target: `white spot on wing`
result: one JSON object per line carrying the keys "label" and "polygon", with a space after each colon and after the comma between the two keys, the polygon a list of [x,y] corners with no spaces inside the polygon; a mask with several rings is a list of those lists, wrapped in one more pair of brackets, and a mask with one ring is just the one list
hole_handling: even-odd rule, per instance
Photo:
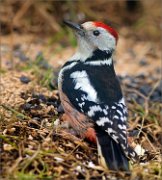
{"label": "white spot on wing", "polygon": [[124,116],[120,117],[120,119],[123,123],[124,121]]}
{"label": "white spot on wing", "polygon": [[108,128],[108,130],[105,130],[110,134],[111,133],[115,133],[116,135],[116,130],[115,132],[112,128]]}
{"label": "white spot on wing", "polygon": [[111,137],[114,139],[112,140],[115,140],[118,144],[118,136],[114,134],[113,133]]}
{"label": "white spot on wing", "polygon": [[127,120],[127,117],[125,115],[122,120],[123,120],[123,122]]}
{"label": "white spot on wing", "polygon": [[82,95],[81,100],[84,100],[82,101],[87,100],[87,97],[84,95]]}
{"label": "white spot on wing", "polygon": [[126,115],[127,113],[127,108],[125,107],[124,106],[123,111]]}
{"label": "white spot on wing", "polygon": [[108,113],[106,109],[103,109],[104,114],[107,115],[108,115]]}
{"label": "white spot on wing", "polygon": [[114,106],[110,107],[113,109],[116,109],[116,107]]}
{"label": "white spot on wing", "polygon": [[125,150],[127,148],[122,144],[120,144],[123,150]]}
{"label": "white spot on wing", "polygon": [[85,102],[83,102],[81,103],[77,104],[82,108],[85,104]]}
{"label": "white spot on wing", "polygon": [[124,104],[125,106],[125,101],[123,97],[119,102],[120,103]]}
{"label": "white spot on wing", "polygon": [[112,129],[113,128],[107,128],[109,129],[105,130],[113,139],[115,141],[118,143],[119,143],[118,140],[117,132]]}
{"label": "white spot on wing", "polygon": [[119,129],[126,129],[126,125],[124,125],[118,124]]}
{"label": "white spot on wing", "polygon": [[120,113],[120,116],[123,116],[122,112],[118,110],[117,111],[119,115]]}
{"label": "white spot on wing", "polygon": [[120,137],[125,141],[126,141],[126,137],[121,134],[120,133]]}
{"label": "white spot on wing", "polygon": [[112,126],[113,122],[111,121],[106,117],[103,117],[101,118],[97,121],[96,122],[98,126],[104,126],[106,122],[107,123],[110,123]]}
{"label": "white spot on wing", "polygon": [[95,105],[89,108],[91,109],[88,111],[88,116],[92,117],[93,116],[95,115],[95,112],[100,111],[102,111],[102,109],[99,105]]}
{"label": "white spot on wing", "polygon": [[121,104],[117,104],[117,106],[123,108],[124,106],[124,105],[120,103]]}
{"label": "white spot on wing", "polygon": [[112,118],[117,119],[118,119],[120,118],[116,115]]}

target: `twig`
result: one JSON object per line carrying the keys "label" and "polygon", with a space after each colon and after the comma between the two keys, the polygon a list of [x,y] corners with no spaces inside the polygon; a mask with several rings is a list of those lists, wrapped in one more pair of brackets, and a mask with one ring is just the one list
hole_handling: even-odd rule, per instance
{"label": "twig", "polygon": [[25,170],[37,156],[39,154],[40,150],[40,144],[38,147],[38,150],[34,153],[32,157],[30,157],[22,169],[22,172],[26,171]]}
{"label": "twig", "polygon": [[25,1],[20,9],[16,14],[13,19],[13,23],[14,25],[18,25],[20,20],[22,17],[27,11],[33,3],[34,2],[30,0],[26,0],[28,1]]}
{"label": "twig", "polygon": [[22,113],[21,113],[10,107],[3,104],[0,104],[0,106],[7,110],[12,112],[14,114],[18,116],[20,116],[27,119],[31,119],[30,118]]}
{"label": "twig", "polygon": [[150,145],[155,152],[156,152],[156,149],[155,148],[148,138],[145,132],[142,131],[143,134]]}
{"label": "twig", "polygon": [[148,98],[137,90],[135,89],[124,89],[126,90],[124,91],[131,92],[135,93],[144,99],[146,99]]}
{"label": "twig", "polygon": [[40,7],[36,7],[38,6],[35,2],[35,4],[33,4],[35,8],[42,17],[43,18],[47,21],[54,31],[58,32],[60,29],[60,27],[56,21],[55,17],[53,15],[53,17],[48,14],[46,10],[43,6],[39,4],[39,6]]}
{"label": "twig", "polygon": [[15,162],[8,171],[9,174],[11,174],[16,168],[22,160],[23,158],[21,156],[17,158]]}
{"label": "twig", "polygon": [[150,99],[150,97],[155,90],[158,86],[161,80],[161,79],[157,81],[152,89],[149,94],[147,98]]}

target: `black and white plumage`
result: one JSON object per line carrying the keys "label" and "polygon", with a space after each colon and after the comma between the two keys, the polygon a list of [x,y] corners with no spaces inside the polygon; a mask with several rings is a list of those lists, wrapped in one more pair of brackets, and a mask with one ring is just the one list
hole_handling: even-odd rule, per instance
{"label": "black and white plumage", "polygon": [[76,54],[68,61],[65,64],[60,71],[58,80],[60,97],[64,109],[71,119],[71,123],[73,127],[82,133],[89,127],[93,127],[96,132],[99,157],[100,164],[113,170],[129,170],[128,162],[128,158],[135,160],[137,159],[136,153],[129,147],[127,139],[127,110],[119,83],[115,73],[113,62],[113,53],[115,49],[117,41],[117,35],[115,30],[104,24],[99,22],[87,22],[81,25],[77,25],[70,22],[65,23],[75,30],[79,44],[79,48]]}

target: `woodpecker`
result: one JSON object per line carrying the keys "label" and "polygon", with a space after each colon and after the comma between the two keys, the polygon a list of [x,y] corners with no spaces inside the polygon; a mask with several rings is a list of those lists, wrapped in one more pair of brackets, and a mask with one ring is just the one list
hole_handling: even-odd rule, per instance
{"label": "woodpecker", "polygon": [[86,134],[87,130],[94,129],[96,136],[97,145],[99,160],[99,162],[102,166],[111,170],[116,170],[129,171],[129,160],[137,161],[138,157],[135,151],[129,146],[127,136],[127,109],[120,85],[114,69],[113,60],[113,56],[118,40],[118,34],[115,29],[101,22],[95,22],[91,21],[81,24],[77,24],[69,21],[65,21],[65,24],[74,30],[78,44],[77,52],[65,63],[59,73],[58,82],[59,95],[61,100],[61,104],[70,122],[70,125],[81,135]]}

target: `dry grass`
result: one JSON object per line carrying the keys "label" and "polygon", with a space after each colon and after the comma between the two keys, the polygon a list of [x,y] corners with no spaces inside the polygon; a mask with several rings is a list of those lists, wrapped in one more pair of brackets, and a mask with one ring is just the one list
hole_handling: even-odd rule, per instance
{"label": "dry grass", "polygon": [[[134,141],[142,146],[146,151],[144,156],[142,158],[140,164],[131,164],[132,171],[130,173],[116,172],[106,171],[99,166],[97,160],[97,155],[96,146],[70,134],[66,131],[67,127],[63,127],[58,124],[66,124],[61,121],[61,118],[56,109],[58,106],[59,102],[57,90],[53,91],[39,84],[40,76],[31,69],[24,72],[18,72],[12,71],[1,74],[1,87],[4,89],[1,92],[1,103],[0,107],[1,117],[1,177],[7,179],[62,179],[110,179],[114,178],[127,179],[161,179],[162,175],[161,168],[161,147],[162,135],[160,117],[161,103],[152,103],[146,99],[145,106],[141,106],[135,102],[128,102],[130,118],[130,129],[138,129],[139,133]],[[126,82],[123,82],[123,90],[128,93],[128,98],[130,92],[135,94],[139,92],[127,87]],[[23,75],[30,77],[31,81],[27,84],[20,82],[20,77]],[[43,70],[39,69],[41,74]]]}

